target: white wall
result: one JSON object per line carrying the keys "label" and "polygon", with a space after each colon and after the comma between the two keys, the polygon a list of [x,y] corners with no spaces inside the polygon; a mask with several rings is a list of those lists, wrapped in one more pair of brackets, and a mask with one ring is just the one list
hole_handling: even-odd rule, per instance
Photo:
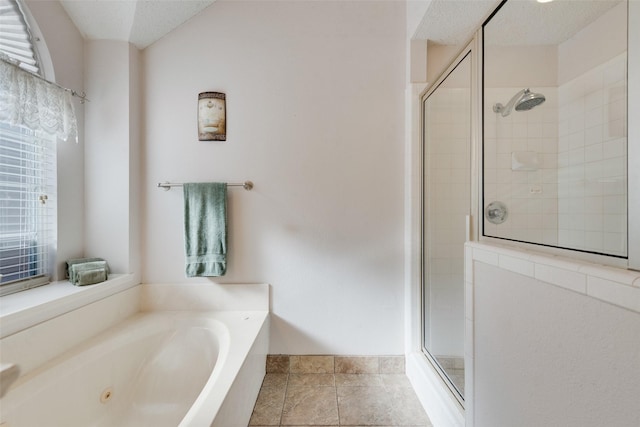
{"label": "white wall", "polygon": [[128,224],[129,235],[128,244],[128,271],[133,273],[136,281],[140,282],[141,276],[142,243],[141,238],[142,229],[141,222],[142,199],[141,176],[141,152],[143,105],[141,84],[142,66],[142,56],[140,51],[130,43],[128,47],[129,55],[129,158],[128,165],[129,169],[128,200],[129,209]]}
{"label": "white wall", "polygon": [[444,71],[448,68],[451,63],[461,51],[461,46],[449,45],[443,45],[431,42],[428,41],[426,51],[427,58],[426,71],[426,80],[429,84],[433,84]]}
{"label": "white wall", "polygon": [[467,413],[467,427],[520,426],[635,426],[640,424],[640,412],[636,399],[640,391],[640,347],[637,338],[640,334],[640,273],[606,268],[596,265],[494,246],[475,243],[467,246],[467,317],[469,337],[465,365],[468,371],[467,398],[473,409]]}
{"label": "white wall", "polygon": [[[558,81],[558,53],[557,46],[551,45],[505,46],[500,45],[501,40],[494,40],[486,37],[484,49],[484,77],[485,87],[495,88],[524,87],[556,86]],[[508,100],[500,101],[505,105]]]}
{"label": "white wall", "polygon": [[137,232],[138,207],[134,199],[139,198],[138,188],[139,130],[138,86],[139,76],[138,66],[139,56],[127,42],[99,40],[86,41],[85,56],[86,89],[92,101],[85,106],[86,117],[85,180],[86,246],[85,255],[106,258],[113,273],[139,273],[140,267],[135,263],[138,255],[130,251],[138,247]]}
{"label": "white wall", "polygon": [[[405,8],[402,2],[218,2],[143,52],[144,107],[145,111],[143,169],[144,198],[143,275],[144,283],[185,282],[209,283],[266,282],[272,285],[271,353],[403,354],[403,146],[405,57]],[[222,181],[233,182],[251,179],[256,184],[251,193],[235,187],[229,190],[229,246],[227,275],[218,279],[185,279],[184,252],[181,189],[166,192],[155,188],[156,182]],[[196,135],[196,105],[198,92],[219,91],[227,93],[227,142],[199,142]]]}
{"label": "white wall", "polygon": [[558,46],[558,84],[562,85],[592,69],[627,51],[627,2],[621,1],[618,5],[612,8],[573,36]]}
{"label": "white wall", "polygon": [[[74,139],[59,142],[57,146],[57,177],[58,181],[57,232],[58,236],[55,275],[54,280],[64,278],[65,260],[83,255],[84,245],[84,179],[83,175],[84,163],[84,110],[78,99],[74,97],[74,105],[78,124],[79,144],[74,143]],[[50,78],[54,78],[57,83],[81,92],[83,88],[84,68],[83,38],[67,15],[59,2],[39,1],[26,0],[26,4],[37,24],[35,30],[41,32],[42,38],[37,43],[49,51],[49,58],[43,58],[46,64],[49,59],[52,66],[53,75],[46,75]]]}

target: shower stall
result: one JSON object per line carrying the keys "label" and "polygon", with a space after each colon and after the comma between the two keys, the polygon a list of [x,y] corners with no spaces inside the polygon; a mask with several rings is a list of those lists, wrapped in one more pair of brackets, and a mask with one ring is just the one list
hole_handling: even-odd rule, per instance
{"label": "shower stall", "polygon": [[[499,244],[523,244],[535,250],[542,247],[586,253],[585,258],[607,255],[613,264],[628,257],[627,222],[627,103],[626,2],[584,2],[592,12],[591,17],[576,18],[571,30],[560,34],[508,33],[506,23],[516,21],[522,2],[507,1],[487,20],[470,45],[466,47],[421,98],[422,125],[421,298],[422,352],[462,407],[465,401],[465,372],[469,384],[472,359],[465,336],[473,336],[472,307],[464,311],[474,295],[465,295],[464,243],[468,240],[490,241]],[[587,56],[578,54],[590,50],[605,27],[613,35],[603,48]],[[539,14],[553,14],[552,10],[527,2],[526,7]],[[562,7],[571,16],[583,6],[567,1]]]}
{"label": "shower stall", "polygon": [[[500,358],[506,348],[515,349],[510,320],[519,315],[518,304],[529,304],[527,298],[511,299],[505,296],[519,285],[517,278],[502,274],[502,269],[556,285],[593,298],[618,292],[613,283],[585,279],[586,290],[578,286],[588,263],[623,269],[640,269],[640,193],[638,189],[640,149],[637,122],[629,119],[637,116],[640,85],[635,77],[640,66],[639,4],[627,0],[555,2],[551,8],[537,3],[506,0],[479,27],[469,45],[454,59],[444,47],[427,44],[427,61],[451,64],[420,97],[420,140],[412,139],[412,166],[421,163],[410,188],[415,200],[420,193],[420,207],[412,210],[411,237],[412,249],[420,252],[420,263],[412,264],[412,292],[420,291],[420,316],[412,316],[412,344],[417,349],[419,322],[421,353],[411,353],[409,368],[424,402],[444,403],[439,425],[486,425],[510,425],[514,423],[481,423],[514,408],[503,409],[504,400],[488,398],[516,393],[522,383],[536,388],[537,378],[518,378],[518,358],[512,358],[514,369],[506,369]],[[540,267],[532,260],[540,258],[559,264],[552,268]],[[522,330],[539,328],[542,335],[548,331],[533,322],[525,322]],[[625,307],[629,299],[621,296],[619,302],[604,300]],[[513,398],[529,410],[527,397]],[[502,317],[502,306],[511,311],[510,317]],[[543,32],[539,31],[539,22],[549,23]],[[497,271],[482,270],[482,265],[490,265]],[[497,319],[488,326],[486,318]],[[477,241],[465,247],[465,240]],[[524,333],[523,342],[532,340]],[[568,272],[556,275],[556,269]]]}

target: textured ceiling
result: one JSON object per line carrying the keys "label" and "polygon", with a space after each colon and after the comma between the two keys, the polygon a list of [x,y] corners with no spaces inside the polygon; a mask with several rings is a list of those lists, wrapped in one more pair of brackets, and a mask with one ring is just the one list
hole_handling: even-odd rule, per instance
{"label": "textured ceiling", "polygon": [[216,0],[61,0],[61,3],[74,23],[82,34],[89,39],[101,39],[127,41],[142,49],[148,46],[168,33],[213,3]]}
{"label": "textured ceiling", "polygon": [[491,21],[491,25],[485,28],[485,37],[494,40],[500,40],[502,45],[556,45],[569,39],[580,30],[595,20],[622,0],[556,0],[550,3],[540,4],[532,0],[526,1],[509,1],[501,10]]}
{"label": "textured ceiling", "polygon": [[[623,0],[558,0],[542,4],[532,0],[511,0],[495,15],[487,29],[487,36],[494,40],[500,40],[501,45],[534,45],[557,44],[568,39],[579,30]],[[482,22],[500,2],[496,0],[432,0],[428,10],[414,37],[421,40],[429,40],[440,44],[459,45],[468,41]]]}
{"label": "textured ceiling", "polygon": [[461,45],[469,40],[484,18],[499,4],[499,0],[432,0],[428,9],[413,38],[420,40],[429,40],[439,44],[452,45]]}
{"label": "textured ceiling", "polygon": [[[216,0],[60,0],[63,6],[85,38],[128,41],[142,50],[212,4]],[[527,45],[556,44],[569,38],[578,30],[622,0],[556,0],[550,3],[541,4],[533,0],[510,0],[495,17],[490,28],[492,40],[501,40],[504,45]],[[459,45],[468,41],[480,24],[500,2],[499,0],[431,0],[428,10],[414,34],[414,39],[429,40],[440,44]]]}

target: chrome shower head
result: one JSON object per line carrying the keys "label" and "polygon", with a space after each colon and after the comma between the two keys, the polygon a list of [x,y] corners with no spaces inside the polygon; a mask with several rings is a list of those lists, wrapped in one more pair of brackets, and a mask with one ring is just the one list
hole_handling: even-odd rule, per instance
{"label": "chrome shower head", "polygon": [[544,95],[539,93],[533,93],[526,89],[520,100],[516,102],[515,109],[517,111],[527,111],[544,102],[546,99]]}
{"label": "chrome shower head", "polygon": [[530,92],[529,88],[520,91],[508,102],[506,106],[505,106],[500,103],[496,103],[493,107],[493,111],[500,114],[504,117],[508,116],[514,107],[516,111],[527,111],[542,103],[546,100],[545,96],[542,94]]}

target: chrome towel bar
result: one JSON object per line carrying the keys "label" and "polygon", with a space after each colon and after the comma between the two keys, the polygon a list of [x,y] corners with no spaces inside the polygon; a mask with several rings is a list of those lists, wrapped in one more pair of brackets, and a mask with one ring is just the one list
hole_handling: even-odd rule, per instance
{"label": "chrome towel bar", "polygon": [[[240,186],[244,188],[246,190],[250,190],[252,189],[254,185],[252,181],[244,181],[246,182],[238,183],[226,183],[227,187],[231,186],[236,187]],[[162,183],[158,183],[157,186],[158,188],[162,188],[166,191],[167,191],[172,187],[182,187],[184,183],[174,183],[164,182]]]}

